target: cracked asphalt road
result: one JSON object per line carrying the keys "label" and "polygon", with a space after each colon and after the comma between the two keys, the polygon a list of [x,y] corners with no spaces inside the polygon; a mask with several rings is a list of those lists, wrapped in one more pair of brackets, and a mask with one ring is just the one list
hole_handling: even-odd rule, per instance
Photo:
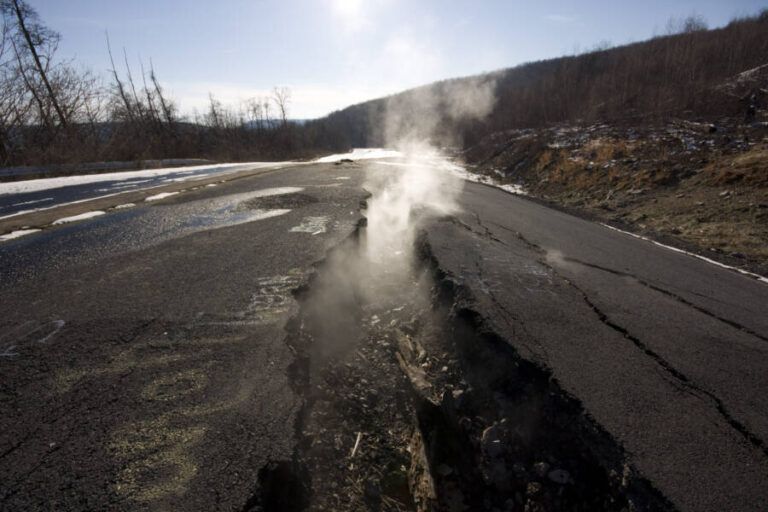
{"label": "cracked asphalt road", "polygon": [[[258,471],[270,462],[289,461],[294,453],[296,420],[301,401],[289,378],[294,355],[285,343],[285,325],[297,310],[291,292],[305,283],[315,263],[354,231],[361,214],[363,165],[306,165],[267,172],[82,222],[50,229],[0,245],[0,510],[247,510],[258,491]],[[628,462],[680,510],[766,510],[768,501],[768,285],[487,186],[467,183],[460,198],[464,212],[429,225],[426,238],[439,268],[471,293],[460,306],[474,310],[523,358],[537,365],[627,452]]]}
{"label": "cracked asphalt road", "polygon": [[293,453],[296,415],[301,403],[287,376],[293,357],[285,342],[285,324],[297,308],[291,292],[306,282],[314,264],[356,229],[360,214],[362,174],[357,166],[314,165],[274,171],[186,193],[80,223],[51,229],[0,245],[0,472],[0,510],[240,510],[257,494],[259,470],[270,461],[289,461]]}
{"label": "cracked asphalt road", "polygon": [[629,462],[681,511],[766,510],[768,501],[768,285],[746,277],[490,187],[467,183],[460,201],[465,212],[430,226],[426,236],[438,266],[472,294],[466,307],[475,311],[523,357],[548,372],[564,391],[579,400],[587,413],[627,451]]}

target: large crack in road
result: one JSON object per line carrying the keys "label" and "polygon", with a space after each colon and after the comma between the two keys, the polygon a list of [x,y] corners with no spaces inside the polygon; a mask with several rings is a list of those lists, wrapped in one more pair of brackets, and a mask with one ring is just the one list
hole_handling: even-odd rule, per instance
{"label": "large crack in road", "polygon": [[[397,244],[374,206],[392,191],[384,187],[369,198],[368,225],[329,256],[308,286],[297,295],[300,306],[290,339],[300,361],[292,378],[305,403],[296,428],[301,440],[292,460],[266,475],[270,490],[260,510],[490,510],[714,510],[728,502],[756,506],[764,450],[757,433],[761,419],[738,398],[738,385],[722,389],[720,374],[691,366],[716,349],[739,358],[761,349],[763,335],[729,301],[718,307],[696,282],[681,289],[679,280],[652,279],[643,261],[609,273],[611,251],[633,258],[645,248],[590,245],[605,237],[575,219],[556,219],[555,226],[585,234],[586,249],[548,250],[520,233],[509,220],[509,201],[477,187],[461,198],[474,201],[472,193],[492,202],[479,208],[451,209],[416,201],[408,204],[408,227]],[[678,344],[666,342],[664,335],[677,329],[652,311],[672,305],[691,331]],[[697,490],[704,481],[718,487],[705,507]],[[624,303],[652,308],[628,320]],[[757,462],[743,467],[742,482],[730,471],[744,459]],[[737,344],[721,344],[716,336],[731,337]],[[711,338],[696,338],[701,329],[711,329]],[[381,252],[401,257],[381,261]],[[669,262],[693,273],[682,261]],[[746,372],[738,381],[756,379]]]}
{"label": "large crack in road", "polygon": [[[765,431],[764,409],[756,407],[764,381],[764,346],[759,316],[749,316],[748,311],[764,309],[763,290],[749,280],[640,243],[624,243],[595,225],[483,187],[468,186],[461,200],[466,209],[454,220],[433,224],[425,235],[440,269],[470,294],[469,309],[478,313],[486,328],[515,350],[524,361],[551,375],[559,388],[580,402],[581,408],[623,447],[626,461],[678,510],[762,509],[766,461],[761,441]],[[602,268],[619,269],[607,273]]]}
{"label": "large crack in road", "polygon": [[[379,261],[369,250],[371,238],[381,235],[362,223],[354,235],[329,254],[307,286],[296,292],[300,313],[290,321],[287,342],[297,357],[290,374],[293,387],[304,403],[296,425],[299,442],[292,460],[274,461],[259,473],[260,490],[243,510],[284,511],[327,510],[341,511],[364,510],[421,511],[444,510],[671,510],[675,508],[631,467],[621,446],[585,412],[579,401],[563,390],[547,371],[523,359],[474,308],[473,293],[441,269],[423,232],[403,239],[411,246],[391,248],[396,260]],[[408,213],[410,225],[423,228],[436,219],[436,212],[418,208]]]}

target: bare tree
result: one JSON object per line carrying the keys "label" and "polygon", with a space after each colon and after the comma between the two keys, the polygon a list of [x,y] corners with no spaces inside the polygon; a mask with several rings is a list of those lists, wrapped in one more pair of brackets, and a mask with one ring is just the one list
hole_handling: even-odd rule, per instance
{"label": "bare tree", "polygon": [[249,119],[251,123],[259,132],[263,131],[264,127],[263,120],[263,110],[261,101],[256,98],[249,98],[246,102],[246,107]]}
{"label": "bare tree", "polygon": [[19,106],[23,104],[24,89],[19,84],[17,71],[13,65],[13,57],[9,56],[11,44],[8,27],[3,18],[3,24],[0,30],[0,165],[4,165],[9,161],[11,149],[8,131],[18,125],[20,120]]}
{"label": "bare tree", "polygon": [[142,78],[143,86],[142,90],[146,99],[147,103],[147,107],[149,112],[150,117],[153,123],[160,124],[160,117],[156,109],[154,97],[153,93],[147,84],[146,77],[147,76],[144,69],[143,61],[139,58],[141,74]]}
{"label": "bare tree", "polygon": [[708,25],[704,17],[698,14],[693,14],[683,19],[671,18],[667,21],[666,30],[667,35],[682,34],[704,31],[708,29]]}
{"label": "bare tree", "polygon": [[281,119],[282,125],[285,128],[288,122],[288,109],[291,96],[291,90],[287,87],[273,87],[272,98],[275,104]]}
{"label": "bare tree", "polygon": [[[3,0],[2,9],[5,16],[12,13],[15,18],[17,35],[19,42],[14,41],[16,55],[20,66],[25,67],[23,60],[23,51],[19,43],[22,42],[32,60],[38,76],[44,86],[47,96],[55,111],[62,126],[67,126],[68,121],[48,76],[48,64],[60,38],[59,34],[49,29],[42,24],[36,11],[22,0]],[[26,81],[30,87],[30,91],[34,90],[34,85],[28,75]],[[38,100],[42,101],[40,93],[35,93]],[[46,53],[41,54],[41,50]]]}
{"label": "bare tree", "polygon": [[271,104],[268,98],[262,98],[261,102],[262,104],[262,109],[263,115],[264,125],[267,129],[271,129],[273,124],[271,116]]}
{"label": "bare tree", "polygon": [[125,87],[121,80],[116,68],[114,61],[108,32],[105,31],[106,42],[111,66],[111,72],[118,95],[124,107],[126,115],[132,123],[136,121],[132,106],[126,92]]}
{"label": "bare tree", "polygon": [[11,42],[18,65],[18,72],[24,83],[28,91],[29,91],[38,107],[40,118],[47,128],[51,129],[51,124],[46,106],[46,105],[37,89],[31,79],[26,70],[26,66],[18,47],[15,41],[11,38]]}
{"label": "bare tree", "polygon": [[156,95],[162,109],[165,120],[168,125],[172,125],[174,122],[174,111],[173,104],[166,99],[163,93],[163,89],[160,85],[155,72],[151,58],[150,61],[150,78],[155,90]]}
{"label": "bare tree", "polygon": [[223,128],[223,106],[221,102],[215,99],[214,95],[209,92],[209,108],[208,112],[206,116],[206,121],[209,126],[216,128]]}
{"label": "bare tree", "polygon": [[135,108],[139,118],[143,121],[145,120],[144,108],[138,96],[133,78],[132,73],[127,56],[126,48],[123,48],[124,59],[126,70],[128,82],[133,96]]}

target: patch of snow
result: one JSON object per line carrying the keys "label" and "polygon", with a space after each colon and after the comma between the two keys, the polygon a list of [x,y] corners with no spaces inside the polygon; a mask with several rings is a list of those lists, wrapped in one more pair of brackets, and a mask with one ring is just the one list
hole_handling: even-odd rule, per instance
{"label": "patch of snow", "polygon": [[163,192],[158,194],[150,196],[144,199],[147,202],[155,201],[159,200],[176,195],[180,192]]}
{"label": "patch of snow", "polygon": [[128,183],[124,184],[116,184],[109,187],[101,188],[97,189],[98,192],[109,192],[113,191],[120,190],[137,187],[138,185],[131,183]]}
{"label": "patch of snow", "polygon": [[342,176],[334,178],[336,180],[348,180],[351,178],[347,176]]}
{"label": "patch of snow", "polygon": [[764,64],[748,70],[742,72],[737,75],[738,78],[743,80],[749,78],[757,72],[762,69],[768,67],[768,64]]}
{"label": "patch of snow", "polygon": [[240,223],[256,221],[283,215],[290,212],[290,209],[274,209],[272,210],[256,210],[251,214],[242,222],[238,222]]}
{"label": "patch of snow", "polygon": [[455,163],[442,159],[423,159],[427,163],[421,164],[414,164],[398,162],[375,161],[376,164],[393,166],[406,167],[417,165],[428,167],[435,167],[442,168],[460,178],[468,181],[485,184],[499,188],[507,192],[518,195],[529,195],[521,185],[515,184],[500,184],[493,178],[489,176],[476,174],[468,171],[463,167]]}
{"label": "patch of snow", "polygon": [[327,229],[327,225],[330,219],[326,216],[310,216],[302,219],[301,224],[290,229],[291,232],[302,232],[314,235],[325,233]]}
{"label": "patch of snow", "polygon": [[92,218],[106,214],[104,211],[92,211],[81,214],[63,218],[56,220],[51,224],[58,225],[68,223],[75,222]]}
{"label": "patch of snow", "polygon": [[126,204],[121,204],[114,207],[114,209],[123,209],[135,207],[137,205],[134,203],[124,203]]}
{"label": "patch of snow", "polygon": [[389,158],[395,158],[404,157],[402,152],[380,148],[357,148],[349,153],[331,155],[314,160],[317,163],[330,163],[340,161],[344,159],[355,160]]}
{"label": "patch of snow", "polygon": [[[207,170],[211,172],[194,176],[202,179],[215,172],[227,170],[232,171],[245,170],[249,168],[261,168],[292,164],[295,162],[250,162],[248,163],[231,163],[212,165],[205,165],[120,172],[48,178],[0,183],[0,195],[26,193],[59,188],[68,186],[115,181],[124,181],[139,178],[153,178],[172,174],[189,173]],[[139,181],[132,181],[133,184],[142,183]]]}
{"label": "patch of snow", "polygon": [[215,183],[209,183],[211,184],[207,184],[206,187],[215,187],[218,185]]}
{"label": "patch of snow", "polygon": [[516,195],[529,195],[522,185],[516,184],[501,184],[494,178],[490,176],[477,174],[469,171],[462,167],[456,164],[452,164],[447,168],[455,175],[463,179],[468,181],[490,185]]}
{"label": "patch of snow", "polygon": [[607,228],[651,243],[678,253],[685,254],[722,268],[735,271],[739,273],[750,277],[764,283],[768,283],[768,278],[739,268],[724,264],[715,260],[688,251],[664,244],[643,236],[616,228],[607,224],[602,223],[603,226]]}
{"label": "patch of snow", "polygon": [[527,192],[522,185],[516,184],[504,184],[502,185],[494,185],[501,189],[513,194],[522,195],[527,195]]}
{"label": "patch of snow", "polygon": [[5,241],[14,239],[30,234],[41,231],[40,229],[20,229],[22,230],[17,230],[0,236],[0,243]]}
{"label": "patch of snow", "polygon": [[252,193],[248,194],[250,198],[260,197],[264,197],[276,195],[280,195],[300,192],[305,189],[302,187],[274,187],[276,188],[271,188],[259,190]]}

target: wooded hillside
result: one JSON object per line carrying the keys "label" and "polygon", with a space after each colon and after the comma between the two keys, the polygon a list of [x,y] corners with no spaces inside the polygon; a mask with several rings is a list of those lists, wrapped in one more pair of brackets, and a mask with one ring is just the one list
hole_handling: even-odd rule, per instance
{"label": "wooded hillside", "polygon": [[[412,106],[411,112],[399,112],[400,115],[420,116],[418,98],[429,92],[438,98],[435,104],[445,106],[447,102],[439,100],[447,86],[464,82],[474,86],[495,82],[496,102],[489,116],[482,122],[455,121],[438,109],[440,129],[431,134],[441,144],[470,145],[491,132],[520,128],[533,128],[564,122],[623,121],[642,124],[677,117],[692,119],[709,119],[724,115],[738,115],[747,108],[744,92],[733,87],[740,74],[768,64],[768,9],[753,17],[735,20],[723,28],[708,31],[700,20],[692,18],[680,24],[680,32],[633,44],[571,56],[531,63],[483,75],[441,82],[347,108],[313,124],[314,136],[320,145],[326,147],[356,146],[360,147],[385,145],[383,129],[389,105],[394,101]],[[765,90],[758,92],[765,103]]]}

